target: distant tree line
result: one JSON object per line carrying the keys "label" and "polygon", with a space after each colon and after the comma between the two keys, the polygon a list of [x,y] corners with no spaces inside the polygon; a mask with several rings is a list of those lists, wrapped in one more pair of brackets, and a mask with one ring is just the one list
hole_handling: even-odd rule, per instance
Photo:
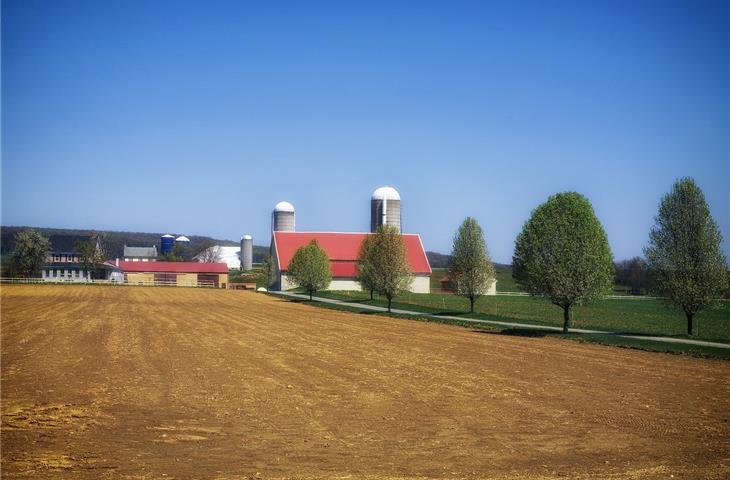
{"label": "distant tree line", "polygon": [[652,287],[647,263],[643,258],[638,256],[627,260],[623,260],[615,263],[615,282],[616,284],[627,288],[628,293],[636,295],[640,295],[647,294]]}
{"label": "distant tree line", "polygon": [[[43,228],[4,226],[0,228],[0,252],[4,258],[10,257],[15,250],[15,235],[20,232],[28,230],[33,230],[50,239],[57,235],[71,235],[87,237],[97,233],[103,233],[105,240],[105,253],[110,259],[123,257],[124,245],[133,246],[149,246],[156,245],[159,251],[161,233],[126,232],[116,231],[109,231],[99,232],[91,230]],[[193,235],[187,237],[191,240],[190,251],[185,255],[177,255],[189,259],[194,255],[211,245],[230,246],[239,246],[239,242],[216,239],[210,237]],[[268,255],[269,246],[253,245],[253,263],[262,263]]]}

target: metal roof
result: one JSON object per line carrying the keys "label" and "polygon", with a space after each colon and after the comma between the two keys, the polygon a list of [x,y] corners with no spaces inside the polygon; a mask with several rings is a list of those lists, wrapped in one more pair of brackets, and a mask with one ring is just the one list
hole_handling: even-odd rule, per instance
{"label": "metal roof", "polygon": [[218,273],[216,274],[228,273],[228,267],[226,263],[179,262],[143,262],[119,261],[119,268],[125,272],[165,273]]}
{"label": "metal roof", "polygon": [[[354,277],[356,273],[356,263],[362,241],[371,233],[310,232],[293,232],[275,231],[272,236],[277,255],[280,270],[286,271],[293,256],[297,249],[307,244],[312,240],[316,240],[320,247],[324,249],[331,261],[331,270],[334,277]],[[419,235],[415,234],[400,234],[405,246],[407,259],[414,274],[431,274],[431,269]]]}
{"label": "metal roof", "polygon": [[156,258],[158,254],[156,246],[146,247],[131,247],[125,245],[124,250],[123,257],[142,258]]}
{"label": "metal roof", "polygon": [[399,194],[395,188],[388,186],[384,186],[375,190],[372,195],[372,200],[381,200],[385,199],[390,200],[399,200],[401,199]]}
{"label": "metal roof", "polygon": [[281,201],[275,205],[274,210],[276,212],[294,212],[295,210],[292,204],[286,201]]}
{"label": "metal roof", "polygon": [[88,242],[94,238],[90,235],[74,235],[58,234],[48,236],[50,243],[50,251],[54,253],[74,253],[78,251],[76,247],[77,242]]}

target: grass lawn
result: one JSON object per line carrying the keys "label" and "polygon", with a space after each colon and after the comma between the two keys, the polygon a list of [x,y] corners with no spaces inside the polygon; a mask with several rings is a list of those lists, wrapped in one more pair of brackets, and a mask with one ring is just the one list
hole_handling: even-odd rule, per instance
{"label": "grass lawn", "polygon": [[[512,276],[512,269],[501,267],[496,269],[497,283],[496,288],[498,292],[521,292],[522,290],[515,282]],[[432,268],[431,285],[431,292],[441,292],[441,286],[440,281],[443,276],[447,273],[447,269],[443,268]],[[616,284],[613,289],[613,295],[628,295],[628,287]]]}
{"label": "grass lawn", "polygon": [[[584,334],[576,333],[562,334],[561,332],[547,331],[529,328],[510,328],[493,325],[464,322],[450,318],[441,318],[430,316],[419,316],[380,312],[342,305],[301,299],[290,299],[290,301],[315,305],[319,307],[368,315],[383,315],[395,318],[432,322],[461,326],[498,335],[528,337],[553,337],[587,343],[594,343],[618,347],[674,354],[689,355],[698,357],[730,360],[730,350],[721,348],[692,345],[665,343],[642,339],[619,337],[614,335],[600,334]],[[327,292],[323,295],[320,291],[317,296],[337,298]],[[371,301],[363,302],[370,305]],[[500,319],[492,317],[491,319]]]}
{"label": "grass lawn", "polygon": [[[679,337],[686,337],[686,318],[679,309],[666,307],[659,299],[603,299],[589,305],[574,307],[572,327],[619,332]],[[528,297],[488,296],[481,297],[476,304],[474,314],[468,314],[468,299],[449,294],[407,294],[394,299],[394,308],[420,311],[437,314],[462,315],[469,318],[521,322],[541,325],[562,326],[562,310],[545,300]],[[702,311],[695,317],[699,326],[699,332],[693,338],[712,341],[730,342],[730,302],[724,300],[719,308]],[[383,306],[387,305],[386,299],[377,297],[371,301],[368,294],[361,292],[339,292],[317,292],[318,296]]]}

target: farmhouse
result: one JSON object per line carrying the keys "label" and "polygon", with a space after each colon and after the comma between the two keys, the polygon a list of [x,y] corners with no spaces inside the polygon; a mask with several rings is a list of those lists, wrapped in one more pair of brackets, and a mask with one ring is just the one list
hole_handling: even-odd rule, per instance
{"label": "farmhouse", "polygon": [[[314,240],[324,249],[330,259],[330,267],[332,275],[332,280],[329,290],[360,290],[362,286],[356,281],[357,271],[357,259],[362,241],[371,233],[309,232],[273,231],[271,251],[276,277],[272,290],[286,290],[294,288],[287,274],[288,266],[296,250]],[[406,249],[407,257],[414,279],[410,289],[413,293],[429,293],[431,269],[422,243],[419,234],[400,234]]]}
{"label": "farmhouse", "polygon": [[100,249],[97,235],[70,235],[58,234],[49,237],[51,247],[41,271],[43,281],[59,282],[57,281],[72,282],[85,282],[91,279],[91,272],[85,268],[81,261],[81,254],[78,250],[78,245],[82,243],[92,242],[96,242],[96,248]]}
{"label": "farmhouse", "polygon": [[125,282],[132,284],[163,284],[183,286],[211,286],[225,288],[228,281],[228,266],[224,263],[178,262],[171,262],[157,261],[153,262],[123,261],[115,263],[123,273]]}

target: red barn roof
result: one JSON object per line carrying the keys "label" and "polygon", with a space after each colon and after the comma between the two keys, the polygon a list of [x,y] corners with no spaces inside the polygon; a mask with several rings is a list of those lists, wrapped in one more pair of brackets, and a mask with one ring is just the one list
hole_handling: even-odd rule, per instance
{"label": "red barn roof", "polygon": [[120,261],[119,268],[125,272],[139,272],[162,273],[214,273],[221,274],[228,273],[228,267],[226,263],[181,262],[168,262],[164,261],[144,262]]}
{"label": "red barn roof", "polygon": [[[363,240],[369,233],[312,232],[282,232],[278,231],[273,233],[273,241],[276,252],[280,270],[287,271],[290,262],[297,249],[307,244],[312,240],[316,240],[320,247],[324,249],[331,261],[331,270],[333,277],[354,277],[358,274],[356,260]],[[406,249],[407,258],[413,274],[431,274],[431,269],[419,235],[415,234],[400,234]]]}

